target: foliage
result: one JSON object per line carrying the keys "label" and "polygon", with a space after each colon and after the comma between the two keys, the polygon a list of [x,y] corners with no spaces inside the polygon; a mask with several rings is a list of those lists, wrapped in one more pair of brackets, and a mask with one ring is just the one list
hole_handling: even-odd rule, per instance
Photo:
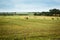
{"label": "foliage", "polygon": [[[40,15],[41,17],[41,15],[44,16],[60,16],[60,10],[58,9],[50,9],[49,12],[39,12],[41,13],[35,12],[34,15]],[[37,14],[37,13],[38,13],[39,14]],[[54,14],[55,14],[56,15],[54,15]],[[57,14],[58,14],[59,15],[57,15]]]}
{"label": "foliage", "polygon": [[55,14],[56,17],[56,14],[60,14],[60,10],[58,9],[50,9],[50,11],[49,9],[50,13]]}
{"label": "foliage", "polygon": [[20,13],[16,12],[0,12],[0,17],[2,15],[6,16],[10,15],[8,16],[13,16],[17,15],[21,16],[25,15],[26,16],[30,14],[36,16],[60,16],[60,10],[58,9],[54,9],[56,8],[52,9],[51,9],[47,12],[24,12]]}

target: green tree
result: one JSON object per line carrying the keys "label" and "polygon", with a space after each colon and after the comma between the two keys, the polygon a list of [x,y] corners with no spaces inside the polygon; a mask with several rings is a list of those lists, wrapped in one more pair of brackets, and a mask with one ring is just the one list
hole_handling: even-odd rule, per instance
{"label": "green tree", "polygon": [[58,9],[51,9],[49,10],[50,14],[53,14],[51,15],[55,14],[55,16],[58,14],[60,14],[60,10]]}
{"label": "green tree", "polygon": [[38,15],[36,14],[38,13],[34,12],[34,16]]}

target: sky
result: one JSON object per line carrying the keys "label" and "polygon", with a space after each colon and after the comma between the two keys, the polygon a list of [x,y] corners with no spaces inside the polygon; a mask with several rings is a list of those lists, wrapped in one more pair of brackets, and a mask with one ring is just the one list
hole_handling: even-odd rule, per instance
{"label": "sky", "polygon": [[35,12],[48,11],[50,9],[51,9],[55,8],[60,9],[60,0],[0,0],[0,12]]}

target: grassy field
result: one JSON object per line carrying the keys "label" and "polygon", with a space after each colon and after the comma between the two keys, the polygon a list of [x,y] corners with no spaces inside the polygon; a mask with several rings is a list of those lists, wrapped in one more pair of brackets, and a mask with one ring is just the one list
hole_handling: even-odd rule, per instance
{"label": "grassy field", "polygon": [[40,16],[27,16],[30,18],[28,20],[25,18],[26,16],[0,16],[0,40],[60,40],[60,17],[54,17]]}

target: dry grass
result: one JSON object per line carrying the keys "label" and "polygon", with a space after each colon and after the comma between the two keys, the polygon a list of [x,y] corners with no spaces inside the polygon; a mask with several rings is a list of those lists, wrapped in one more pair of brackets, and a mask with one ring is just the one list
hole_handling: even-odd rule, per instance
{"label": "dry grass", "polygon": [[[52,17],[38,16],[28,16],[29,18],[27,21],[25,18],[26,16],[0,16],[0,39],[2,40],[6,39],[4,40],[24,40],[22,39],[27,40],[45,40],[43,39],[48,40],[50,40],[54,38],[60,38],[60,17]],[[54,20],[51,19],[54,18]],[[59,20],[56,19],[59,18]]]}

